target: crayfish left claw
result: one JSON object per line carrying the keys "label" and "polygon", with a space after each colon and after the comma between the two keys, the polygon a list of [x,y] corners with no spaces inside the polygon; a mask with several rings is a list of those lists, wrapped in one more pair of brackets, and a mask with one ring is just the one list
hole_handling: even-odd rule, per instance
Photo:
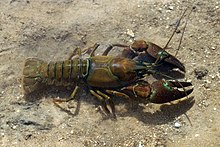
{"label": "crayfish left claw", "polygon": [[[147,42],[143,40],[135,40],[132,45],[131,45],[129,49],[125,49],[122,54],[123,57],[131,58],[135,58],[137,56],[139,61],[145,62],[145,61],[149,60],[148,57],[149,56],[155,59],[157,63],[160,63],[165,62],[169,63],[175,67],[179,68],[181,71],[185,72],[185,66],[175,57],[170,54],[163,48],[151,42]],[[140,54],[144,52],[146,53],[142,54]]]}
{"label": "crayfish left claw", "polygon": [[158,60],[159,62],[164,61],[171,64],[176,67],[180,69],[181,71],[185,72],[185,67],[177,58],[165,51],[166,50],[153,43],[149,42],[147,42],[148,46],[147,50],[146,51],[148,54]]}
{"label": "crayfish left claw", "polygon": [[[152,82],[151,88],[152,88],[151,92],[152,92],[150,96],[150,102],[155,103],[162,104],[160,103],[165,103],[180,99],[184,97],[189,95],[193,90],[193,88],[190,88],[186,90],[185,88],[193,85],[189,82],[177,82],[162,80],[160,80],[153,83]],[[182,91],[178,89],[178,88],[182,88]]]}

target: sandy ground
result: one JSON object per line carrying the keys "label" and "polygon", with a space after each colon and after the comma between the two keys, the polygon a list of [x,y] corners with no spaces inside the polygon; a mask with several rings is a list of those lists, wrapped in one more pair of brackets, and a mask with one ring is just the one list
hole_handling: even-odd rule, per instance
{"label": "sandy ground", "polygon": [[[176,1],[172,0],[122,0],[118,1],[106,0],[26,0],[0,0],[0,7],[1,12],[0,23],[0,140],[0,146],[7,146],[78,146],[165,146],[220,146],[220,87],[220,39],[220,3],[216,0],[197,0],[193,2],[185,0]],[[196,7],[190,16],[182,44],[177,58],[186,65],[186,80],[191,80],[194,86],[194,90],[189,99],[180,103],[159,105],[151,104],[144,105],[140,104],[135,110],[125,107],[127,101],[118,98],[114,98],[117,110],[117,117],[116,121],[102,115],[97,109],[99,102],[84,90],[79,93],[77,100],[61,104],[65,111],[55,106],[51,98],[68,96],[71,92],[51,89],[40,97],[31,101],[25,101],[22,94],[21,81],[24,60],[29,57],[37,57],[48,61],[65,60],[75,47],[86,48],[97,42],[101,45],[96,53],[100,55],[110,43],[118,43],[129,44],[134,39],[145,39],[164,47],[172,32],[174,25],[185,8],[192,5]],[[177,33],[171,43],[169,52],[174,54],[178,44],[181,33]],[[182,30],[183,24],[179,29]]]}

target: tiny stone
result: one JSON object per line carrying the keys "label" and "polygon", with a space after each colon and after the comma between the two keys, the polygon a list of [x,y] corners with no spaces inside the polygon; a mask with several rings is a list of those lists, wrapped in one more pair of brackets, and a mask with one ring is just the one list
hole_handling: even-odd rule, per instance
{"label": "tiny stone", "polygon": [[212,50],[215,50],[215,47],[211,47]]}
{"label": "tiny stone", "polygon": [[128,28],[126,34],[133,38],[135,35],[133,31],[129,29]]}
{"label": "tiny stone", "polygon": [[210,76],[213,80],[215,77],[215,75],[210,75]]}
{"label": "tiny stone", "polygon": [[65,138],[61,137],[57,140],[60,141],[64,139]]}
{"label": "tiny stone", "polygon": [[200,135],[199,134],[195,134],[195,137],[199,137]]}
{"label": "tiny stone", "polygon": [[32,134],[29,134],[24,137],[26,141],[27,140],[30,138],[31,138]]}
{"label": "tiny stone", "polygon": [[143,147],[140,141],[138,147]]}
{"label": "tiny stone", "polygon": [[213,110],[216,111],[218,109],[214,107]]}
{"label": "tiny stone", "polygon": [[175,8],[173,6],[169,6],[168,8],[169,10],[173,10]]}
{"label": "tiny stone", "polygon": [[174,127],[176,128],[180,128],[181,126],[182,125],[178,122],[175,122]]}

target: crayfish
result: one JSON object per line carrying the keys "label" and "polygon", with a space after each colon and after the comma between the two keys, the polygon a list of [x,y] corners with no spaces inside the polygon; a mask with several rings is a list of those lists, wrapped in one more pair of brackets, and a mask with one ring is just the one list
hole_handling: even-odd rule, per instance
{"label": "crayfish", "polygon": [[[126,98],[137,98],[137,97],[148,100],[153,103],[165,103],[182,98],[190,94],[194,90],[191,88],[185,91],[185,87],[192,86],[191,82],[180,82],[176,80],[172,81],[168,80],[159,80],[150,84],[146,80],[142,80],[149,74],[159,74],[161,73],[157,70],[157,66],[167,63],[177,68],[183,72],[185,72],[185,67],[178,59],[167,52],[162,48],[152,43],[148,43],[142,40],[136,41],[130,46],[118,44],[111,46],[105,50],[101,56],[95,56],[94,53],[99,45],[95,44],[89,58],[83,59],[81,55],[81,49],[77,48],[68,60],[53,62],[46,62],[37,58],[28,58],[25,62],[23,72],[23,85],[24,93],[27,94],[34,92],[46,85],[56,85],[58,82],[65,86],[75,86],[75,87],[69,99],[62,100],[60,99],[54,99],[54,102],[68,101],[74,98],[79,88],[79,83],[82,82],[88,87],[90,93],[101,101],[103,110],[107,113],[111,113],[115,116],[115,107],[110,95],[113,95]],[[115,46],[125,47],[121,55],[117,56],[108,56],[109,51]],[[156,60],[151,63],[141,55],[150,56]],[[178,88],[183,88],[183,91],[178,90]],[[111,110],[106,106],[110,106]],[[73,56],[77,53],[78,56]]]}

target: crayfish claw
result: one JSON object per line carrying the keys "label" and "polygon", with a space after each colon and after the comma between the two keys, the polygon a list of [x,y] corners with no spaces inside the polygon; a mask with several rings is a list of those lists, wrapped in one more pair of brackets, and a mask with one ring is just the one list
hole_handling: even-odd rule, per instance
{"label": "crayfish claw", "polygon": [[169,57],[166,58],[165,56],[164,62],[165,61],[173,65],[178,68],[182,71],[185,72],[185,67],[177,58],[173,56],[168,53],[166,54],[169,54]]}
{"label": "crayfish claw", "polygon": [[177,58],[166,51],[164,51],[166,50],[153,43],[149,42],[147,42],[148,46],[147,50],[146,48],[146,53],[150,55],[152,57],[156,59],[156,62],[160,62],[161,63],[165,61],[165,63],[169,63],[175,67],[179,68],[181,71],[185,72],[185,67]]}
{"label": "crayfish claw", "polygon": [[[185,89],[189,87],[187,86],[192,86],[192,84],[188,82],[175,82],[163,80],[160,80],[153,83],[152,82],[151,88],[152,88],[151,92],[152,92],[150,96],[150,102],[155,103],[162,104],[160,103],[165,103],[180,99],[187,96],[191,93],[192,93],[193,89],[194,88]],[[181,90],[179,89],[180,87],[181,89]]]}

